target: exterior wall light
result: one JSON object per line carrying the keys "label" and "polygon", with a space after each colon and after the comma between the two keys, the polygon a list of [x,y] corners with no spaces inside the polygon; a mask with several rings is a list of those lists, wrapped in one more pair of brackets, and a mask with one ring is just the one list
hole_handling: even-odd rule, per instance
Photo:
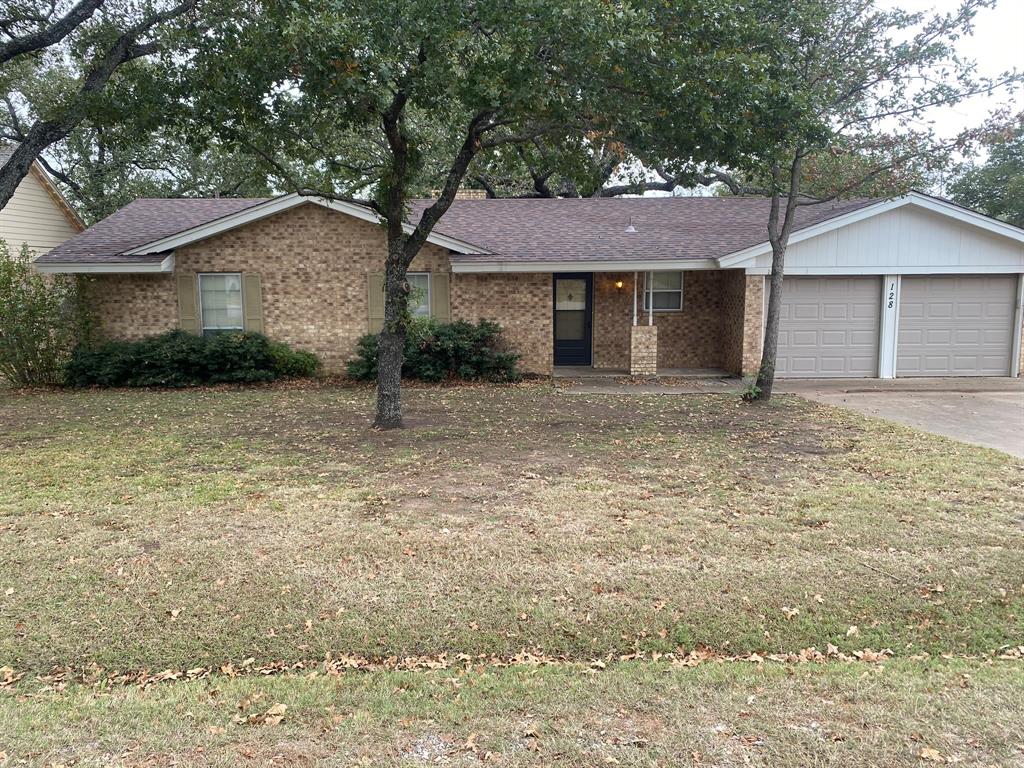
{"label": "exterior wall light", "polygon": [[622,280],[621,279],[615,281],[615,288],[618,289],[622,289],[624,284]]}

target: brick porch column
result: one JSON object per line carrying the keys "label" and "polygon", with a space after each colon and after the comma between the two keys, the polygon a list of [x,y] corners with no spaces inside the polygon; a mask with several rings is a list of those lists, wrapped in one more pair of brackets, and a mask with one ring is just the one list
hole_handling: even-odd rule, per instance
{"label": "brick porch column", "polygon": [[630,376],[652,376],[657,374],[657,326],[651,325],[632,325],[631,329],[630,346]]}
{"label": "brick porch column", "polygon": [[749,375],[756,374],[760,366],[763,341],[763,332],[766,278],[759,275],[749,275],[745,277],[742,353],[742,375]]}

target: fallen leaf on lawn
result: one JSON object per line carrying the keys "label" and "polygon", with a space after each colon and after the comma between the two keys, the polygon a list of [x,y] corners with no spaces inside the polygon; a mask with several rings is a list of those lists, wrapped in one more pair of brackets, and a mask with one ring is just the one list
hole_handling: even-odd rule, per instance
{"label": "fallen leaf on lawn", "polygon": [[781,610],[786,617],[786,618],[790,620],[799,615],[799,608],[791,608],[787,606],[783,606]]}
{"label": "fallen leaf on lawn", "polygon": [[281,703],[277,703],[268,709],[263,718],[263,724],[268,725],[274,725],[278,724],[282,721],[287,710],[287,706]]}
{"label": "fallen leaf on lawn", "polygon": [[858,626],[853,625],[849,627],[846,633],[846,637],[853,637],[859,635],[860,631]]}
{"label": "fallen leaf on lawn", "polygon": [[919,752],[919,757],[924,760],[940,763],[945,763],[946,759],[941,754],[938,750],[924,745]]}

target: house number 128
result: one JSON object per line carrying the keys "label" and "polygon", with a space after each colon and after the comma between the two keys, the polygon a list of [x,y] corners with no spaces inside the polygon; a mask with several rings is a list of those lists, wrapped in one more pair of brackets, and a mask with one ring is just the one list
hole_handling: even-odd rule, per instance
{"label": "house number 128", "polygon": [[895,293],[895,283],[891,283],[888,295],[888,303],[887,308],[891,309],[894,307]]}

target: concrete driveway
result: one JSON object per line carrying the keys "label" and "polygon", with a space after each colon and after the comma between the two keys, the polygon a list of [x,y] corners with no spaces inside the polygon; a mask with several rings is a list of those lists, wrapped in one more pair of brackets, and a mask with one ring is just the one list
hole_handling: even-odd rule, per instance
{"label": "concrete driveway", "polygon": [[781,380],[776,386],[776,391],[796,394],[812,400],[848,408],[866,415],[878,417],[966,442],[997,449],[1024,458],[1024,379],[998,378],[944,378],[938,379],[855,380]]}

